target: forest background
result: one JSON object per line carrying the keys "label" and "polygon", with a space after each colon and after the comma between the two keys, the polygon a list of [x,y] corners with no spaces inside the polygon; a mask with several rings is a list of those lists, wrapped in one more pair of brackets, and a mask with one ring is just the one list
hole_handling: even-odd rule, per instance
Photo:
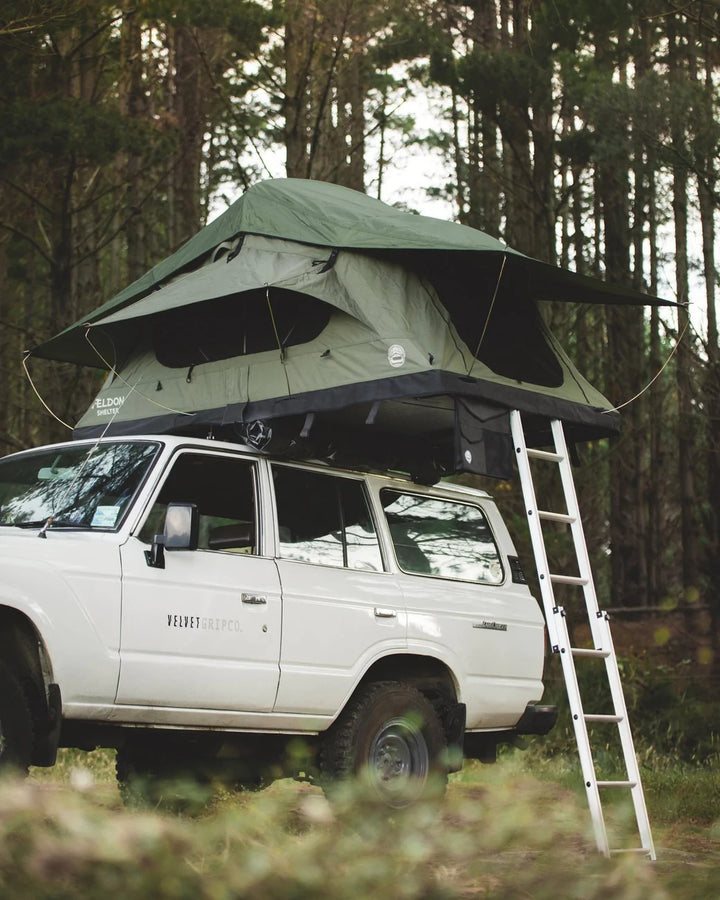
{"label": "forest background", "polygon": [[[80,318],[178,247],[253,182],[275,175],[333,181],[408,207],[453,218],[502,238],[523,253],[678,302],[672,310],[545,303],[544,314],[579,368],[618,406],[625,403],[621,436],[584,447],[577,480],[603,608],[675,612],[660,641],[675,642],[708,686],[720,682],[720,351],[716,316],[720,55],[719,0],[168,0],[15,0],[0,3],[0,367],[5,400],[0,409],[0,451],[7,452],[68,436],[65,428],[46,412],[22,369],[23,352]],[[73,424],[97,390],[100,374],[32,361],[32,380],[46,404],[62,421]],[[408,171],[415,173],[411,193],[397,190]]]}

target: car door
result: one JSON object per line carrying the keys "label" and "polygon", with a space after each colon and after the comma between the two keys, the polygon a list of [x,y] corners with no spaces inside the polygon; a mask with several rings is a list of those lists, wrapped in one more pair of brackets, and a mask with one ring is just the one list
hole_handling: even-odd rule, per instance
{"label": "car door", "polygon": [[513,583],[507,573],[486,513],[478,503],[413,491],[384,488],[379,492],[399,572],[398,579],[408,607],[408,650],[429,653],[445,659],[462,680],[469,728],[512,726],[522,712],[529,698],[542,695],[543,623],[541,612],[526,586]]}
{"label": "car door", "polygon": [[277,561],[283,594],[283,637],[281,657],[281,681],[275,712],[302,712],[334,716],[372,662],[394,652],[403,651],[406,645],[406,614],[395,576],[386,571],[362,478],[318,471],[292,465],[274,464],[272,468],[277,520]]}
{"label": "car door", "polygon": [[[122,546],[122,605],[120,671],[116,703],[139,706],[218,710],[267,711],[273,708],[278,684],[281,629],[281,601],[278,571],[272,558],[263,555],[262,510],[257,482],[261,476],[257,462],[240,456],[187,449],[178,453],[157,493],[141,529]],[[164,512],[170,502],[187,502],[197,504],[200,524],[198,550],[165,551],[165,568],[149,567],[145,556],[154,534],[163,531]]]}

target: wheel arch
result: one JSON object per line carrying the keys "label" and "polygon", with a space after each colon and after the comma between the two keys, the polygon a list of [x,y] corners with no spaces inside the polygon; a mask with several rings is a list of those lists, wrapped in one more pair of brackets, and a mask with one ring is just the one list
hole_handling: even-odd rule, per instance
{"label": "wheel arch", "polygon": [[443,662],[435,657],[409,653],[402,653],[383,657],[375,661],[364,674],[358,687],[370,682],[392,680],[403,681],[414,684],[423,694],[426,690],[443,689],[456,701],[458,693],[458,683],[451,669]]}
{"label": "wheel arch", "polygon": [[52,669],[48,653],[41,636],[33,622],[23,613],[11,607],[0,605],[0,653],[6,662],[24,675],[32,677],[41,684],[52,681]]}
{"label": "wheel arch", "polygon": [[36,765],[52,765],[55,759],[59,727],[60,707],[59,688],[53,684],[52,664],[44,642],[34,623],[22,611],[0,604],[0,657],[15,674],[26,697],[33,721],[34,746],[32,763]]}
{"label": "wheel arch", "polygon": [[442,661],[435,657],[412,654],[394,654],[375,661],[366,672],[347,703],[352,701],[356,694],[368,684],[381,681],[396,681],[410,684],[418,690],[428,699],[435,709],[445,732],[449,746],[462,746],[465,726],[465,706],[458,701],[458,682],[452,670]]}

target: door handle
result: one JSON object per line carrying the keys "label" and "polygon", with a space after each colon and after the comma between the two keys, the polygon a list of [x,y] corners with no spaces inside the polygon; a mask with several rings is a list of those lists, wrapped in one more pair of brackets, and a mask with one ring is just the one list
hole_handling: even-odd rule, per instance
{"label": "door handle", "polygon": [[241,600],[243,604],[252,605],[262,605],[267,604],[267,598],[263,596],[255,595],[247,593],[242,593]]}
{"label": "door handle", "polygon": [[394,609],[375,607],[374,612],[375,617],[380,618],[397,618],[397,613]]}

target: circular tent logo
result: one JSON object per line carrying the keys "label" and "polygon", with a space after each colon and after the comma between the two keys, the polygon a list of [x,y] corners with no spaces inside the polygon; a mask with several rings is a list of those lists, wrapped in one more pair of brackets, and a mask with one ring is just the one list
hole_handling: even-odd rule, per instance
{"label": "circular tent logo", "polygon": [[403,346],[398,344],[394,344],[389,347],[387,356],[389,364],[394,368],[398,368],[403,366],[405,362],[406,356],[405,350]]}

